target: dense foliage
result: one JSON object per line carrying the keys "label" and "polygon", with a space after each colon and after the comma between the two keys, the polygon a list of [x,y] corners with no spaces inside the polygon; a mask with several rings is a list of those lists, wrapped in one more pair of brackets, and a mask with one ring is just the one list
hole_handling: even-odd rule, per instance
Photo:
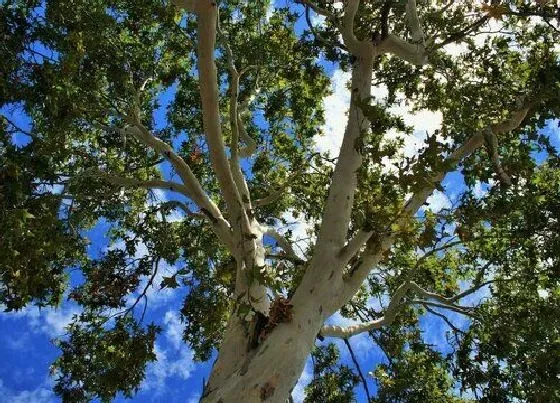
{"label": "dense foliage", "polygon": [[[363,230],[375,232],[368,246],[389,232],[396,240],[356,294],[340,311],[343,317],[367,322],[383,317],[389,299],[402,283],[411,282],[452,302],[456,312],[448,320],[449,309],[408,292],[393,323],[365,333],[385,353],[382,361],[368,364],[361,378],[334,345],[322,345],[312,353],[315,377],[307,389],[307,402],[348,402],[371,391],[371,402],[560,401],[560,155],[552,140],[560,114],[559,7],[547,1],[417,1],[426,43],[426,63],[414,64],[388,53],[375,56],[373,80],[380,90],[358,105],[372,126],[353,145],[362,157],[347,239]],[[57,342],[62,355],[54,364],[55,392],[66,401],[111,400],[120,392],[131,398],[144,377],[146,364],[155,359],[154,346],[159,324],[144,324],[142,311],[147,288],[184,288],[187,294],[180,312],[184,323],[184,338],[199,360],[208,360],[219,347],[231,312],[252,311],[235,299],[236,263],[232,251],[212,232],[213,215],[176,191],[183,179],[170,162],[170,154],[140,142],[129,130],[135,118],[186,162],[210,198],[223,211],[227,207],[203,129],[197,47],[197,18],[163,0],[93,0],[61,1],[7,0],[0,5],[0,301],[7,312],[29,306],[56,306],[69,299],[84,309],[67,328],[68,335]],[[311,260],[337,156],[315,149],[325,123],[323,101],[329,94],[329,73],[334,66],[348,72],[357,61],[339,41],[340,2],[278,2],[272,13],[267,0],[219,2],[219,27],[216,56],[223,139],[231,153],[231,142],[255,143],[256,151],[241,162],[253,202],[275,194],[273,203],[254,204],[251,219],[279,228],[295,220],[306,225],[309,240],[298,243],[297,257],[267,241],[267,263],[248,272],[248,281],[266,285],[270,295],[292,296]],[[390,33],[406,38],[412,36],[405,19],[406,1],[362,1],[354,23],[356,38],[381,44]],[[454,171],[455,191],[450,206],[435,212],[425,208],[404,220],[398,218],[410,195],[424,189],[429,175]],[[422,146],[411,156],[402,146],[417,134],[395,111],[404,107],[442,112],[441,128],[422,137]],[[460,162],[446,158],[485,126],[497,127],[523,105],[529,110],[519,125],[499,136],[486,136],[483,145]],[[423,316],[442,317],[449,328],[449,351],[427,344],[420,329]],[[107,223],[111,247],[101,256],[90,255],[86,233],[100,222]],[[239,71],[239,118],[232,122],[229,54]],[[318,24],[308,3],[314,3],[333,16]],[[159,284],[153,282],[162,263],[177,270]],[[469,289],[480,297],[470,304],[455,296]],[[349,276],[358,267],[360,256],[355,256],[344,269]],[[69,270],[81,273],[79,283],[69,284]],[[233,126],[243,124],[246,135],[239,140]],[[170,99],[163,118],[160,105]],[[286,240],[297,241],[290,230]]]}

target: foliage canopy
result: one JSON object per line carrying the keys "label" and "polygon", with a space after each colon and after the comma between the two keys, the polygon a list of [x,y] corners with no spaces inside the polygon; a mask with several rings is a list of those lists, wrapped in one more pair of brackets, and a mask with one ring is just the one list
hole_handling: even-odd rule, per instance
{"label": "foliage canopy", "polygon": [[[181,313],[185,339],[199,360],[209,360],[237,319],[243,323],[250,348],[261,348],[282,322],[297,321],[302,308],[295,301],[311,272],[342,284],[322,289],[322,297],[343,298],[328,312],[371,325],[363,330],[385,356],[370,368],[373,379],[349,362],[341,363],[336,345],[321,345],[312,353],[316,376],[307,388],[307,401],[347,402],[363,387],[372,402],[553,401],[560,401],[560,161],[550,134],[560,115],[559,8],[553,1],[296,1],[272,8],[268,1],[218,1],[216,48],[205,49],[203,10],[208,1],[118,0],[59,1],[7,0],[0,7],[0,268],[0,301],[7,312],[30,306],[57,306],[69,299],[83,308],[58,344],[62,354],[54,364],[55,392],[66,401],[111,400],[120,392],[131,398],[144,377],[146,364],[155,359],[154,345],[160,324],[145,324],[143,312],[148,287],[187,289]],[[359,116],[355,138],[336,155],[316,150],[325,122],[323,101],[330,93],[329,73],[333,67],[353,72],[347,139],[351,137],[352,118]],[[403,146],[420,135],[393,111],[402,106],[441,112],[441,128],[422,137],[422,146],[411,155]],[[317,271],[327,235],[322,234],[334,210],[345,210],[344,200],[350,200],[347,220],[340,218],[341,254],[332,255],[341,269]],[[426,316],[440,317],[449,328],[448,353],[427,343],[419,325]],[[450,206],[434,212],[422,206],[450,171],[457,187]],[[86,232],[101,222],[107,223],[111,247],[100,257],[89,253]],[[362,92],[368,80],[359,77],[364,66],[363,43],[371,47],[372,92]],[[297,240],[291,229],[281,235],[276,230],[296,221],[305,226],[309,238]],[[262,286],[272,307],[260,310],[251,286]],[[346,199],[328,207],[343,181],[353,184]],[[215,89],[207,87],[214,72],[202,63],[215,57]],[[157,277],[161,263],[176,269],[171,276]],[[261,400],[272,396],[275,388],[268,383],[260,389]],[[69,284],[69,270],[80,271],[80,282]],[[319,337],[337,336],[319,328]],[[160,105],[169,103],[162,118]]]}

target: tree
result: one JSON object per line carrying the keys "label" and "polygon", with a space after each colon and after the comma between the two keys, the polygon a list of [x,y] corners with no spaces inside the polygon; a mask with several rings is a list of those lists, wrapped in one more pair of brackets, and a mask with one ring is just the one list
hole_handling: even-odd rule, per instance
{"label": "tree", "polygon": [[[560,299],[560,177],[558,153],[542,130],[560,115],[559,9],[554,2],[326,1],[298,0],[269,12],[269,1],[161,0],[32,1],[8,0],[1,5],[2,28],[0,99],[4,110],[20,108],[31,121],[29,130],[4,115],[0,128],[1,194],[0,298],[8,312],[30,305],[57,305],[66,297],[84,307],[59,344],[62,354],[54,365],[55,390],[65,401],[110,400],[119,392],[131,397],[143,378],[147,362],[153,361],[158,324],[143,324],[143,307],[149,287],[183,287],[188,291],[181,313],[185,326],[184,338],[201,361],[219,351],[201,400],[211,402],[286,401],[319,337],[347,339],[366,332],[388,358],[371,370],[378,390],[370,401],[468,401],[470,395],[482,401],[559,401]],[[351,73],[349,112],[338,156],[316,151],[314,144],[324,122],[322,100],[329,94],[329,81],[320,57]],[[314,351],[315,372],[326,376],[308,386],[309,400],[347,402],[361,384],[370,396],[364,371],[337,363],[339,353],[333,346]],[[391,108],[403,102],[413,108],[440,111],[441,128],[425,136],[421,149],[414,155],[403,154],[403,144],[414,132]],[[450,327],[451,354],[442,354],[423,340],[418,321],[426,314],[441,317]],[[444,191],[443,179],[453,171],[463,187],[451,206],[435,213],[423,207],[433,191]],[[111,223],[107,236],[117,245],[99,258],[88,255],[85,231],[101,220]],[[299,252],[290,231],[280,234],[290,215],[307,225],[311,242]],[[163,92],[174,92],[164,123],[153,118]],[[325,323],[336,312],[360,323],[346,327]],[[176,273],[154,284],[161,262],[177,266]],[[68,269],[79,269],[84,280],[68,290]],[[468,317],[468,326],[455,326],[448,313]],[[156,189],[173,196],[163,201],[152,197]],[[485,297],[472,307],[465,299],[483,293]],[[482,184],[489,190],[483,195],[476,191]],[[148,250],[138,257],[140,243]],[[168,219],[174,210],[181,220]]]}

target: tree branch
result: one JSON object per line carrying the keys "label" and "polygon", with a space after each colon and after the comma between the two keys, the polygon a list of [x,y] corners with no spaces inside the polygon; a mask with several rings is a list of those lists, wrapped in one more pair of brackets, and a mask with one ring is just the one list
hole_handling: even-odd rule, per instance
{"label": "tree branch", "polygon": [[[413,304],[419,304],[442,308],[454,311],[468,316],[472,316],[468,307],[459,306],[454,303],[464,297],[475,292],[490,282],[475,286],[453,297],[445,297],[439,294],[428,291],[424,289],[414,282],[408,281],[398,287],[390,301],[383,317],[375,320],[345,327],[334,325],[324,325],[320,333],[321,335],[327,337],[334,337],[346,339],[353,336],[389,325],[395,320],[396,316],[405,306]],[[403,302],[403,299],[409,291],[414,293],[421,297],[428,299],[412,299]]]}
{"label": "tree branch", "polygon": [[289,186],[289,181],[288,181],[282,185],[278,188],[274,190],[269,194],[263,198],[255,200],[253,203],[253,206],[258,207],[260,207],[268,205],[272,203],[273,203],[279,199],[284,195],[286,190]]}
{"label": "tree branch", "polygon": [[367,400],[369,403],[371,401],[371,397],[368,386],[367,382],[364,376],[360,366],[355,355],[350,343],[349,340],[345,339],[344,338],[344,342],[351,356],[351,358],[357,370],[363,385],[366,394]]}
{"label": "tree branch", "polygon": [[171,209],[178,208],[182,210],[187,216],[190,216],[196,218],[206,219],[208,218],[204,213],[198,212],[193,212],[186,203],[179,201],[174,200],[170,200],[163,203],[161,205],[162,208],[167,208]]}
{"label": "tree branch", "polygon": [[354,257],[359,253],[361,249],[372,235],[374,231],[368,231],[360,230],[347,244],[340,252],[340,257],[344,265],[345,265]]}
{"label": "tree branch", "polygon": [[416,65],[423,65],[426,61],[426,47],[424,38],[424,34],[417,12],[416,0],[408,0],[406,8],[406,22],[411,34],[412,40],[410,43],[400,38],[393,34],[389,33],[385,39],[380,43],[379,48],[380,51],[386,52],[394,54],[400,58]]}
{"label": "tree branch", "polygon": [[336,17],[335,15],[326,9],[316,5],[314,2],[307,0],[295,0],[295,3],[298,3],[306,6],[310,8],[316,13],[330,19],[335,19]]}
{"label": "tree branch", "polygon": [[420,300],[416,299],[418,300],[413,300],[409,301],[409,304],[413,304],[426,305],[445,309],[449,310],[468,316],[474,316],[468,310],[468,308],[463,307],[452,304],[448,304],[440,302],[436,302],[423,300]]}
{"label": "tree branch", "polygon": [[233,247],[230,231],[230,226],[215,203],[211,200],[202,187],[199,181],[181,156],[176,153],[171,146],[153,135],[140,121],[138,116],[130,117],[123,117],[132,125],[124,129],[110,127],[102,125],[95,125],[105,130],[114,130],[124,136],[130,135],[140,142],[151,148],[168,160],[177,172],[184,184],[177,187],[186,196],[195,202],[198,206],[208,217],[211,221],[216,233],[224,242],[229,247]]}
{"label": "tree branch", "polygon": [[[352,73],[350,109],[348,115],[348,120],[343,139],[338,160],[333,173],[327,201],[324,210],[321,228],[317,241],[316,250],[319,255],[329,256],[333,253],[338,254],[345,244],[355,192],[357,187],[357,172],[362,163],[362,155],[356,148],[356,144],[363,132],[368,130],[370,123],[363,113],[360,105],[371,98],[371,89],[373,52],[359,57],[353,65]],[[350,10],[348,16],[356,11]],[[357,2],[353,1],[348,3],[350,5]],[[347,24],[351,20],[346,17]]]}
{"label": "tree branch", "polygon": [[470,24],[464,28],[459,31],[455,32],[451,34],[444,40],[440,43],[435,45],[431,50],[437,50],[451,43],[457,42],[476,29],[482,26],[489,19],[488,15],[484,15],[484,16]]}
{"label": "tree branch", "polygon": [[271,227],[269,227],[265,230],[264,234],[273,238],[282,249],[287,256],[293,259],[297,259],[300,262],[304,262],[304,260],[298,257],[290,242],[275,229]]}
{"label": "tree branch", "polygon": [[[453,169],[458,163],[471,154],[484,143],[484,134],[489,128],[496,136],[512,130],[518,128],[526,117],[533,104],[525,95],[518,102],[522,106],[517,110],[512,112],[509,118],[498,124],[492,124],[478,131],[468,139],[450,155],[446,158],[443,165],[446,169],[423,180],[427,184],[414,194],[405,205],[399,221],[405,221],[420,208],[435,188],[436,184],[441,182],[447,173]],[[343,301],[349,300],[363,282],[372,267],[378,264],[384,254],[392,245],[396,237],[396,232],[389,231],[374,238],[370,238],[358,265],[350,274],[346,280],[345,290],[342,294]]]}
{"label": "tree branch", "polygon": [[225,36],[221,31],[218,24],[217,29],[221,36],[227,59],[230,76],[230,101],[229,106],[231,135],[230,150],[231,154],[230,161],[230,166],[233,178],[237,186],[237,190],[242,192],[246,197],[242,199],[246,209],[251,209],[250,195],[247,183],[243,174],[239,161],[239,140],[240,126],[242,123],[239,118],[238,107],[238,99],[240,75],[235,65],[232,50]]}
{"label": "tree branch", "polygon": [[426,305],[425,304],[425,309],[430,313],[436,316],[441,318],[453,331],[455,333],[464,333],[464,332],[452,323],[445,315],[438,312]]}
{"label": "tree branch", "polygon": [[410,288],[410,283],[406,282],[398,287],[392,297],[383,317],[375,320],[345,327],[334,325],[324,325],[319,334],[326,337],[334,337],[346,339],[361,333],[380,328],[383,326],[391,324],[400,310],[406,305],[401,303],[402,299]]}
{"label": "tree branch", "polygon": [[354,21],[359,8],[360,0],[348,0],[344,9],[344,13],[341,26],[339,27],[344,43],[348,48],[348,50],[355,56],[368,57],[373,57],[374,48],[372,43],[368,41],[359,41],[354,34]]}
{"label": "tree branch", "polygon": [[129,178],[108,174],[104,174],[98,175],[113,185],[118,186],[126,186],[143,188],[148,189],[158,189],[167,190],[171,191],[178,192],[188,197],[189,196],[189,192],[188,188],[184,185],[176,182],[172,182],[161,180],[140,180],[133,178]]}
{"label": "tree branch", "polygon": [[209,150],[210,158],[225,201],[232,218],[233,227],[241,226],[239,233],[250,234],[249,220],[242,206],[242,198],[234,180],[225,150],[220,124],[219,101],[218,97],[219,89],[217,79],[217,73],[214,56],[217,28],[217,5],[215,1],[204,0],[199,2],[198,23],[198,68],[200,79],[200,92],[202,104],[203,125]]}
{"label": "tree branch", "polygon": [[485,133],[486,145],[488,153],[492,161],[495,170],[502,183],[507,185],[511,185],[511,179],[503,169],[501,162],[500,157],[498,150],[498,140],[496,134],[491,130],[487,130]]}

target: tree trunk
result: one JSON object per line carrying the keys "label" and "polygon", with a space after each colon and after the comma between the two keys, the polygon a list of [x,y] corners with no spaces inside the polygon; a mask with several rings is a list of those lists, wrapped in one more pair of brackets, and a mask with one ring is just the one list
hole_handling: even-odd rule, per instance
{"label": "tree trunk", "polygon": [[[301,283],[292,298],[293,318],[290,322],[278,324],[256,348],[250,350],[247,326],[237,312],[231,315],[219,353],[203,397],[202,402],[272,402],[285,403],[302,372],[307,358],[313,349],[316,337],[327,318],[337,311],[347,301],[342,299],[344,282],[342,276],[344,262],[338,256],[344,240],[339,234],[346,234],[346,230],[333,229],[332,233],[322,232],[321,252],[315,254]],[[335,170],[334,182],[339,176],[345,178],[344,184],[331,188],[331,206],[325,213],[335,215],[336,205],[348,212],[333,226],[348,222],[356,183],[356,171],[362,161],[355,145],[362,131],[367,129],[369,123],[362,112],[358,102],[368,99],[371,93],[372,58],[365,59],[357,59],[353,67],[351,105],[339,162]],[[333,233],[339,235],[337,239],[331,239]]]}
{"label": "tree trunk", "polygon": [[228,364],[227,368],[215,365],[201,402],[274,402],[285,403],[291,391],[302,373],[307,358],[313,348],[315,339],[324,321],[324,316],[319,309],[313,309],[313,303],[298,309],[294,306],[294,319],[288,323],[280,323],[257,348],[245,354],[247,342],[244,327],[238,325],[238,320],[233,315],[219,354],[230,359],[237,355],[245,357],[235,363],[224,360],[217,360],[216,365],[220,362]]}

